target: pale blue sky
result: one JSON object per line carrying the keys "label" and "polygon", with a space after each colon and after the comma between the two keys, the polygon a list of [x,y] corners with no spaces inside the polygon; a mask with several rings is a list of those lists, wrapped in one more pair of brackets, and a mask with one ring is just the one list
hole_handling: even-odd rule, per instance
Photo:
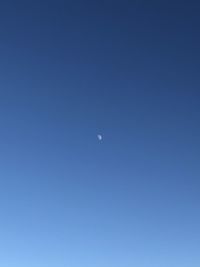
{"label": "pale blue sky", "polygon": [[[200,215],[199,211],[200,193],[200,173],[199,160],[200,142],[199,71],[200,67],[199,4],[176,1],[100,1],[2,1],[0,7],[0,176],[0,266],[7,267],[182,267],[200,267],[199,249],[200,245]],[[97,134],[103,134],[103,140],[99,142]]]}

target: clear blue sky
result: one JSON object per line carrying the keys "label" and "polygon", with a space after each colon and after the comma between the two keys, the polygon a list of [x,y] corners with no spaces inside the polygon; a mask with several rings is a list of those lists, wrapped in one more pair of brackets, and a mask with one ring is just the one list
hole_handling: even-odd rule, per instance
{"label": "clear blue sky", "polygon": [[[199,76],[200,64],[200,4],[190,1],[51,1],[1,1],[0,8],[0,175],[0,266],[5,267],[184,267],[200,267],[199,249],[200,245],[200,162],[200,80]],[[98,133],[103,135],[102,142],[97,139]]]}

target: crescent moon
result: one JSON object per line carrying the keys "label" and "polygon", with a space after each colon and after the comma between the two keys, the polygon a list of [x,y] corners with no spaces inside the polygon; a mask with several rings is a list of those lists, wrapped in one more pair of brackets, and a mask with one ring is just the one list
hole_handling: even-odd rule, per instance
{"label": "crescent moon", "polygon": [[103,137],[101,136],[103,135],[99,134],[97,136],[99,140],[100,141],[101,141]]}

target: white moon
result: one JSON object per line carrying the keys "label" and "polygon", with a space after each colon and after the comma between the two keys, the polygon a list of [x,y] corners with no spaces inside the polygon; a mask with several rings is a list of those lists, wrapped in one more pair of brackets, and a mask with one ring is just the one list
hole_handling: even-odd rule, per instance
{"label": "white moon", "polygon": [[101,141],[103,137],[101,136],[103,135],[99,134],[97,136],[99,140],[100,141]]}

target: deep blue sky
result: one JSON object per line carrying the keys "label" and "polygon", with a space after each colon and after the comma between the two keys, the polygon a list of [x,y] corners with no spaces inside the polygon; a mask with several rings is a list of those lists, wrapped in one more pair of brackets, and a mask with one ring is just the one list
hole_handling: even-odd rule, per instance
{"label": "deep blue sky", "polygon": [[[200,163],[200,74],[200,5],[191,1],[66,1],[36,1],[1,1],[0,8],[0,187],[0,266],[7,267],[192,267],[200,267],[199,249],[200,245]],[[97,136],[100,132],[104,137],[100,143]]]}

